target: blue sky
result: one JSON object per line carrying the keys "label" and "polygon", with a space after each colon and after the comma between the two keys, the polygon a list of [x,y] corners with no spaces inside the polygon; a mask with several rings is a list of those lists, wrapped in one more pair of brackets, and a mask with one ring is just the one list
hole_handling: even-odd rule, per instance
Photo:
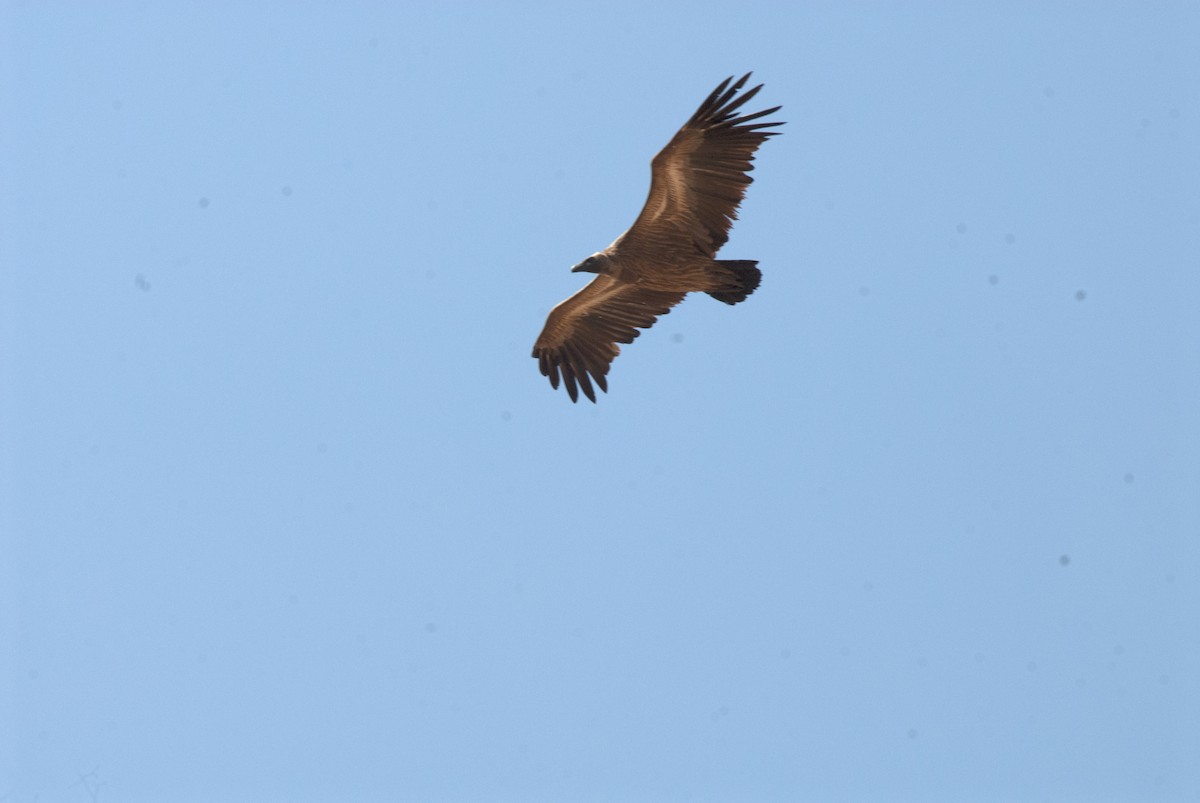
{"label": "blue sky", "polygon": [[[7,693],[0,698],[0,801],[314,800],[510,801],[1177,800],[1200,796],[1200,159],[1200,9],[1189,3],[664,4],[5,3],[0,11],[0,581]],[[783,105],[784,135],[768,142],[723,258],[760,260],[763,287],[737,308],[692,297],[624,350],[597,405],[573,405],[541,377],[528,352],[550,308],[585,282],[568,267],[619,236],[642,207],[652,158],[721,78],[750,70],[766,85],[754,106]]]}

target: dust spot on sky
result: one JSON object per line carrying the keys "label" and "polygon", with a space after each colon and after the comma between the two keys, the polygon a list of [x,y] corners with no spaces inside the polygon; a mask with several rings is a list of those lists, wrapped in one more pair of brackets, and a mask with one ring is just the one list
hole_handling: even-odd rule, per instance
{"label": "dust spot on sky", "polygon": [[1059,557],[1058,561],[1060,565],[1065,567],[1069,565],[1071,561],[1070,555],[1064,554]]}
{"label": "dust spot on sky", "polygon": [[1134,481],[1134,475],[1131,471],[1124,474],[1123,480],[1127,484],[1132,484]]}
{"label": "dust spot on sky", "polygon": [[958,234],[965,234],[967,230],[967,225],[963,222],[961,222],[956,225],[956,230]]}
{"label": "dust spot on sky", "polygon": [[510,411],[506,410],[500,412],[500,416],[503,421],[507,422],[512,420],[512,415]]}
{"label": "dust spot on sky", "polygon": [[199,207],[203,209],[207,209],[211,201],[206,197],[201,197],[198,202]]}
{"label": "dust spot on sky", "polygon": [[677,344],[684,342],[684,335],[680,333],[676,333],[671,336],[671,341]]}
{"label": "dust spot on sky", "polygon": [[870,295],[870,288],[864,285],[859,287],[858,294],[862,297],[866,297]]}
{"label": "dust spot on sky", "polygon": [[1015,235],[1011,233],[1005,234],[1005,242],[1010,245],[1014,244],[1016,240]]}
{"label": "dust spot on sky", "polygon": [[282,195],[289,197],[293,194],[293,188],[289,185],[284,185],[281,190]]}
{"label": "dust spot on sky", "polygon": [[1081,302],[1085,300],[1087,296],[1086,290],[1081,290],[1076,291],[1074,296],[1076,300]]}
{"label": "dust spot on sky", "polygon": [[988,275],[988,283],[994,286],[997,285],[999,281],[999,277],[995,274]]}
{"label": "dust spot on sky", "polygon": [[151,286],[144,274],[138,273],[135,277],[135,283],[136,287],[144,292],[148,292],[151,288]]}
{"label": "dust spot on sky", "polygon": [[1037,663],[1033,661],[1029,661],[1026,666],[1027,670],[1032,673],[1037,671],[1038,667]]}
{"label": "dust spot on sky", "polygon": [[428,622],[423,626],[426,633],[432,634],[436,633],[438,628],[437,624],[434,622]]}
{"label": "dust spot on sky", "polygon": [[914,728],[910,728],[907,732],[907,738],[911,740],[915,740],[919,736],[918,731]]}

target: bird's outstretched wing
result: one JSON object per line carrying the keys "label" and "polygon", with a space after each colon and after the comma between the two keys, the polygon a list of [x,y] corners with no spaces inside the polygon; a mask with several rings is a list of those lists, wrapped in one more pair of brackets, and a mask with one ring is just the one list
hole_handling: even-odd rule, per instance
{"label": "bird's outstretched wing", "polygon": [[533,352],[542,374],[548,377],[552,386],[557,389],[561,378],[572,401],[577,401],[579,388],[590,401],[597,401],[593,383],[607,393],[606,376],[612,361],[620,351],[618,343],[630,343],[640,334],[639,329],[647,329],[684,298],[685,293],[648,290],[634,284],[599,275],[581,290],[556,306],[550,313],[544,328],[534,345]]}
{"label": "bird's outstretched wing", "polygon": [[747,175],[752,169],[753,154],[767,138],[780,133],[762,130],[784,124],[780,122],[750,122],[776,112],[780,106],[738,117],[738,110],[761,90],[761,84],[737,95],[750,77],[749,72],[734,84],[732,76],[720,84],[672,139],[652,160],[652,181],[648,198],[637,220],[618,242],[620,248],[639,251],[680,251],[694,249],[711,258],[726,241],[738,207],[752,179]]}

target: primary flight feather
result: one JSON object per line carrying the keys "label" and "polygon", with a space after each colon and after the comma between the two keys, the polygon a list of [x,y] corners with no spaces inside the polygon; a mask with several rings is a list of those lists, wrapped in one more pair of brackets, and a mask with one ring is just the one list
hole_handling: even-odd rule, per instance
{"label": "primary flight feather", "polygon": [[776,132],[762,130],[783,122],[751,122],[776,112],[780,106],[741,116],[737,111],[760,91],[761,84],[738,95],[750,76],[749,72],[734,84],[732,76],[718,86],[652,162],[652,180],[647,202],[632,227],[608,247],[573,267],[571,271],[598,273],[594,281],[552,309],[532,352],[554,389],[563,383],[573,403],[580,392],[595,403],[595,386],[607,392],[607,373],[621,343],[629,343],[691,292],[704,292],[730,305],[741,302],[757,288],[762,277],[755,260],[715,260],[716,253],[725,243],[737,209],[752,179],[748,176],[757,147]]}

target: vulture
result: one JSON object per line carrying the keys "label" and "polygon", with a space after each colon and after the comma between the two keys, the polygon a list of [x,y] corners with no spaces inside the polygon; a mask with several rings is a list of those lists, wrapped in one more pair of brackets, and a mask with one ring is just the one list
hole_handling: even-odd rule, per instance
{"label": "vulture", "polygon": [[767,138],[780,132],[762,130],[783,122],[754,122],[777,111],[780,106],[749,114],[738,111],[761,90],[760,84],[738,95],[750,77],[749,72],[735,83],[732,76],[720,83],[670,141],[653,159],[648,199],[632,227],[606,248],[572,267],[571,271],[598,274],[588,285],[552,309],[531,354],[555,390],[563,383],[573,403],[580,391],[594,403],[596,386],[607,393],[607,373],[622,344],[628,344],[691,292],[703,292],[731,306],[743,301],[758,287],[762,276],[754,260],[718,260],[714,257],[725,242],[748,184],[755,151]]}

